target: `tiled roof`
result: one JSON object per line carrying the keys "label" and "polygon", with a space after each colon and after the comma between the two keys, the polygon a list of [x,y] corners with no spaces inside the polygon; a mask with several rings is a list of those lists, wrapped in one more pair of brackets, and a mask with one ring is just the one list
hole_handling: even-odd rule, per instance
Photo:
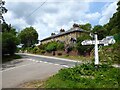
{"label": "tiled roof", "polygon": [[47,40],[61,36],[67,34],[74,32],[89,32],[78,27],[75,28],[72,28],[67,31],[59,33],[60,34],[53,35],[42,40],[41,41],[41,42]]}

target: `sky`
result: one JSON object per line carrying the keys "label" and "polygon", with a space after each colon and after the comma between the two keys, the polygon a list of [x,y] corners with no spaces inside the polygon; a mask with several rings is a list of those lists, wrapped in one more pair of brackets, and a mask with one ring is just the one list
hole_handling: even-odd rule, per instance
{"label": "sky", "polygon": [[4,16],[6,22],[16,28],[18,32],[19,32],[25,28],[28,27],[33,26],[37,31],[39,35],[38,39],[41,40],[51,35],[51,33],[58,33],[58,31],[62,28],[66,30],[66,31],[71,28],[74,23],[81,24],[89,23],[93,25],[91,26],[99,25],[103,25],[109,22],[109,20],[116,11],[117,5],[118,0],[5,0],[6,3],[5,6],[8,10],[8,11]]}

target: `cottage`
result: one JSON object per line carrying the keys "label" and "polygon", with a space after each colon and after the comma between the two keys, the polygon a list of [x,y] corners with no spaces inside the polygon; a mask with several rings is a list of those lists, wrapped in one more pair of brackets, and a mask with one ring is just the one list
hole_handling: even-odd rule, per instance
{"label": "cottage", "polygon": [[74,28],[72,28],[67,31],[66,31],[63,29],[61,29],[59,34],[52,33],[50,37],[44,38],[46,39],[41,40],[41,44],[44,44],[52,41],[63,42],[67,45],[71,43],[75,43],[78,36],[79,37],[81,34],[86,33],[88,32],[82,29],[78,26],[74,24],[73,27]]}

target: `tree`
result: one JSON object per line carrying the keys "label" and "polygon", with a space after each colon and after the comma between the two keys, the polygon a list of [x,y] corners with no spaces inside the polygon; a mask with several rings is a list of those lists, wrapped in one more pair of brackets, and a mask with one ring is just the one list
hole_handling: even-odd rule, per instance
{"label": "tree", "polygon": [[5,55],[3,54],[8,54],[13,55],[15,52],[17,48],[17,46],[19,43],[19,41],[17,37],[11,33],[5,32],[3,33],[2,34],[2,54]]}
{"label": "tree", "polygon": [[85,30],[90,31],[92,27],[90,23],[87,23],[83,25],[79,25],[79,27]]}
{"label": "tree", "polygon": [[114,17],[110,18],[109,23],[108,23],[105,25],[103,26],[108,30],[109,34],[109,35],[113,35],[117,33],[120,33],[120,1],[118,1],[117,6],[118,4],[117,12],[113,14],[113,16]]}
{"label": "tree", "polygon": [[26,28],[20,32],[18,36],[19,36],[21,43],[24,44],[24,47],[30,47],[34,45],[36,43],[38,43],[38,34],[36,30],[32,27],[28,27]]}
{"label": "tree", "polygon": [[98,35],[98,39],[100,40],[106,37],[107,33],[107,31],[104,27],[100,25],[96,25],[96,27],[95,25],[92,31],[94,34],[96,32]]}
{"label": "tree", "polygon": [[76,47],[78,51],[81,55],[85,55],[86,53],[90,53],[90,52],[93,48],[93,46],[88,46],[90,45],[86,46],[82,45],[81,42],[85,40],[91,40],[91,37],[90,36],[86,34],[83,34],[77,38],[77,42]]}
{"label": "tree", "polygon": [[19,40],[16,35],[17,34],[16,29],[12,27],[13,26],[6,24],[8,23],[3,22],[5,23],[2,23],[2,53],[3,55],[8,54],[12,55],[13,54],[14,54],[17,48],[18,43],[19,45]]}

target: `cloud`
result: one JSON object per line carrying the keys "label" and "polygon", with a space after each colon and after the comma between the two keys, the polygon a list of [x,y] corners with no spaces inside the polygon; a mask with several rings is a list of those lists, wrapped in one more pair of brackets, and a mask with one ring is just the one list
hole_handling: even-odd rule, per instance
{"label": "cloud", "polygon": [[101,14],[97,12],[93,13],[90,13],[85,15],[85,18],[89,20],[94,20],[95,18],[95,20],[99,18],[100,18]]}
{"label": "cloud", "polygon": [[[74,1],[76,0],[70,0],[70,2],[64,0],[64,2],[56,2],[56,0],[47,0],[47,2],[41,7],[40,7],[43,2],[40,2],[42,1],[36,3],[36,1],[31,0],[31,2],[22,2],[19,0],[19,2],[15,2],[10,0],[6,0],[6,8],[8,8],[8,12],[3,16],[5,16],[5,20],[10,23],[19,30],[21,30],[25,28],[25,27],[32,26],[36,29],[39,35],[39,39],[42,39],[46,37],[51,36],[49,35],[53,32],[59,31],[62,27],[63,28],[66,30],[67,30],[72,27],[72,26],[74,23],[83,24],[91,22],[97,20],[101,17],[101,14],[98,12],[90,12],[90,2],[80,2],[80,0]],[[37,11],[33,12],[33,11],[38,8],[39,8]],[[104,16],[102,13],[102,17]],[[25,1],[27,0],[23,0]]]}
{"label": "cloud", "polygon": [[[85,21],[83,17],[83,16],[85,12],[89,11],[89,3],[85,3],[85,2],[80,3],[76,2],[73,0],[72,2],[62,3],[54,3],[48,2],[46,3],[39,9],[31,15],[31,11],[32,12],[42,4],[42,2],[37,2],[39,3],[34,2],[30,3],[32,2],[7,2],[6,4],[6,8],[8,8],[8,13],[3,16],[5,16],[5,20],[10,23],[18,29],[22,30],[24,28],[27,26],[34,26],[39,34],[39,39],[42,39],[48,36],[53,32],[57,31],[62,27],[66,29],[69,29],[75,21],[76,22],[80,23]],[[86,22],[88,22],[87,20]]]}
{"label": "cloud", "polygon": [[[114,2],[116,0],[75,0],[77,2]],[[46,0],[33,0],[35,1],[31,0],[5,0],[8,2],[44,2]],[[74,0],[47,0],[47,2],[73,2]]]}
{"label": "cloud", "polygon": [[117,7],[117,2],[113,2],[113,3],[105,5],[105,7],[104,7],[102,12],[102,16],[99,21],[99,24],[103,25],[109,22],[109,20],[113,15],[116,11]]}

